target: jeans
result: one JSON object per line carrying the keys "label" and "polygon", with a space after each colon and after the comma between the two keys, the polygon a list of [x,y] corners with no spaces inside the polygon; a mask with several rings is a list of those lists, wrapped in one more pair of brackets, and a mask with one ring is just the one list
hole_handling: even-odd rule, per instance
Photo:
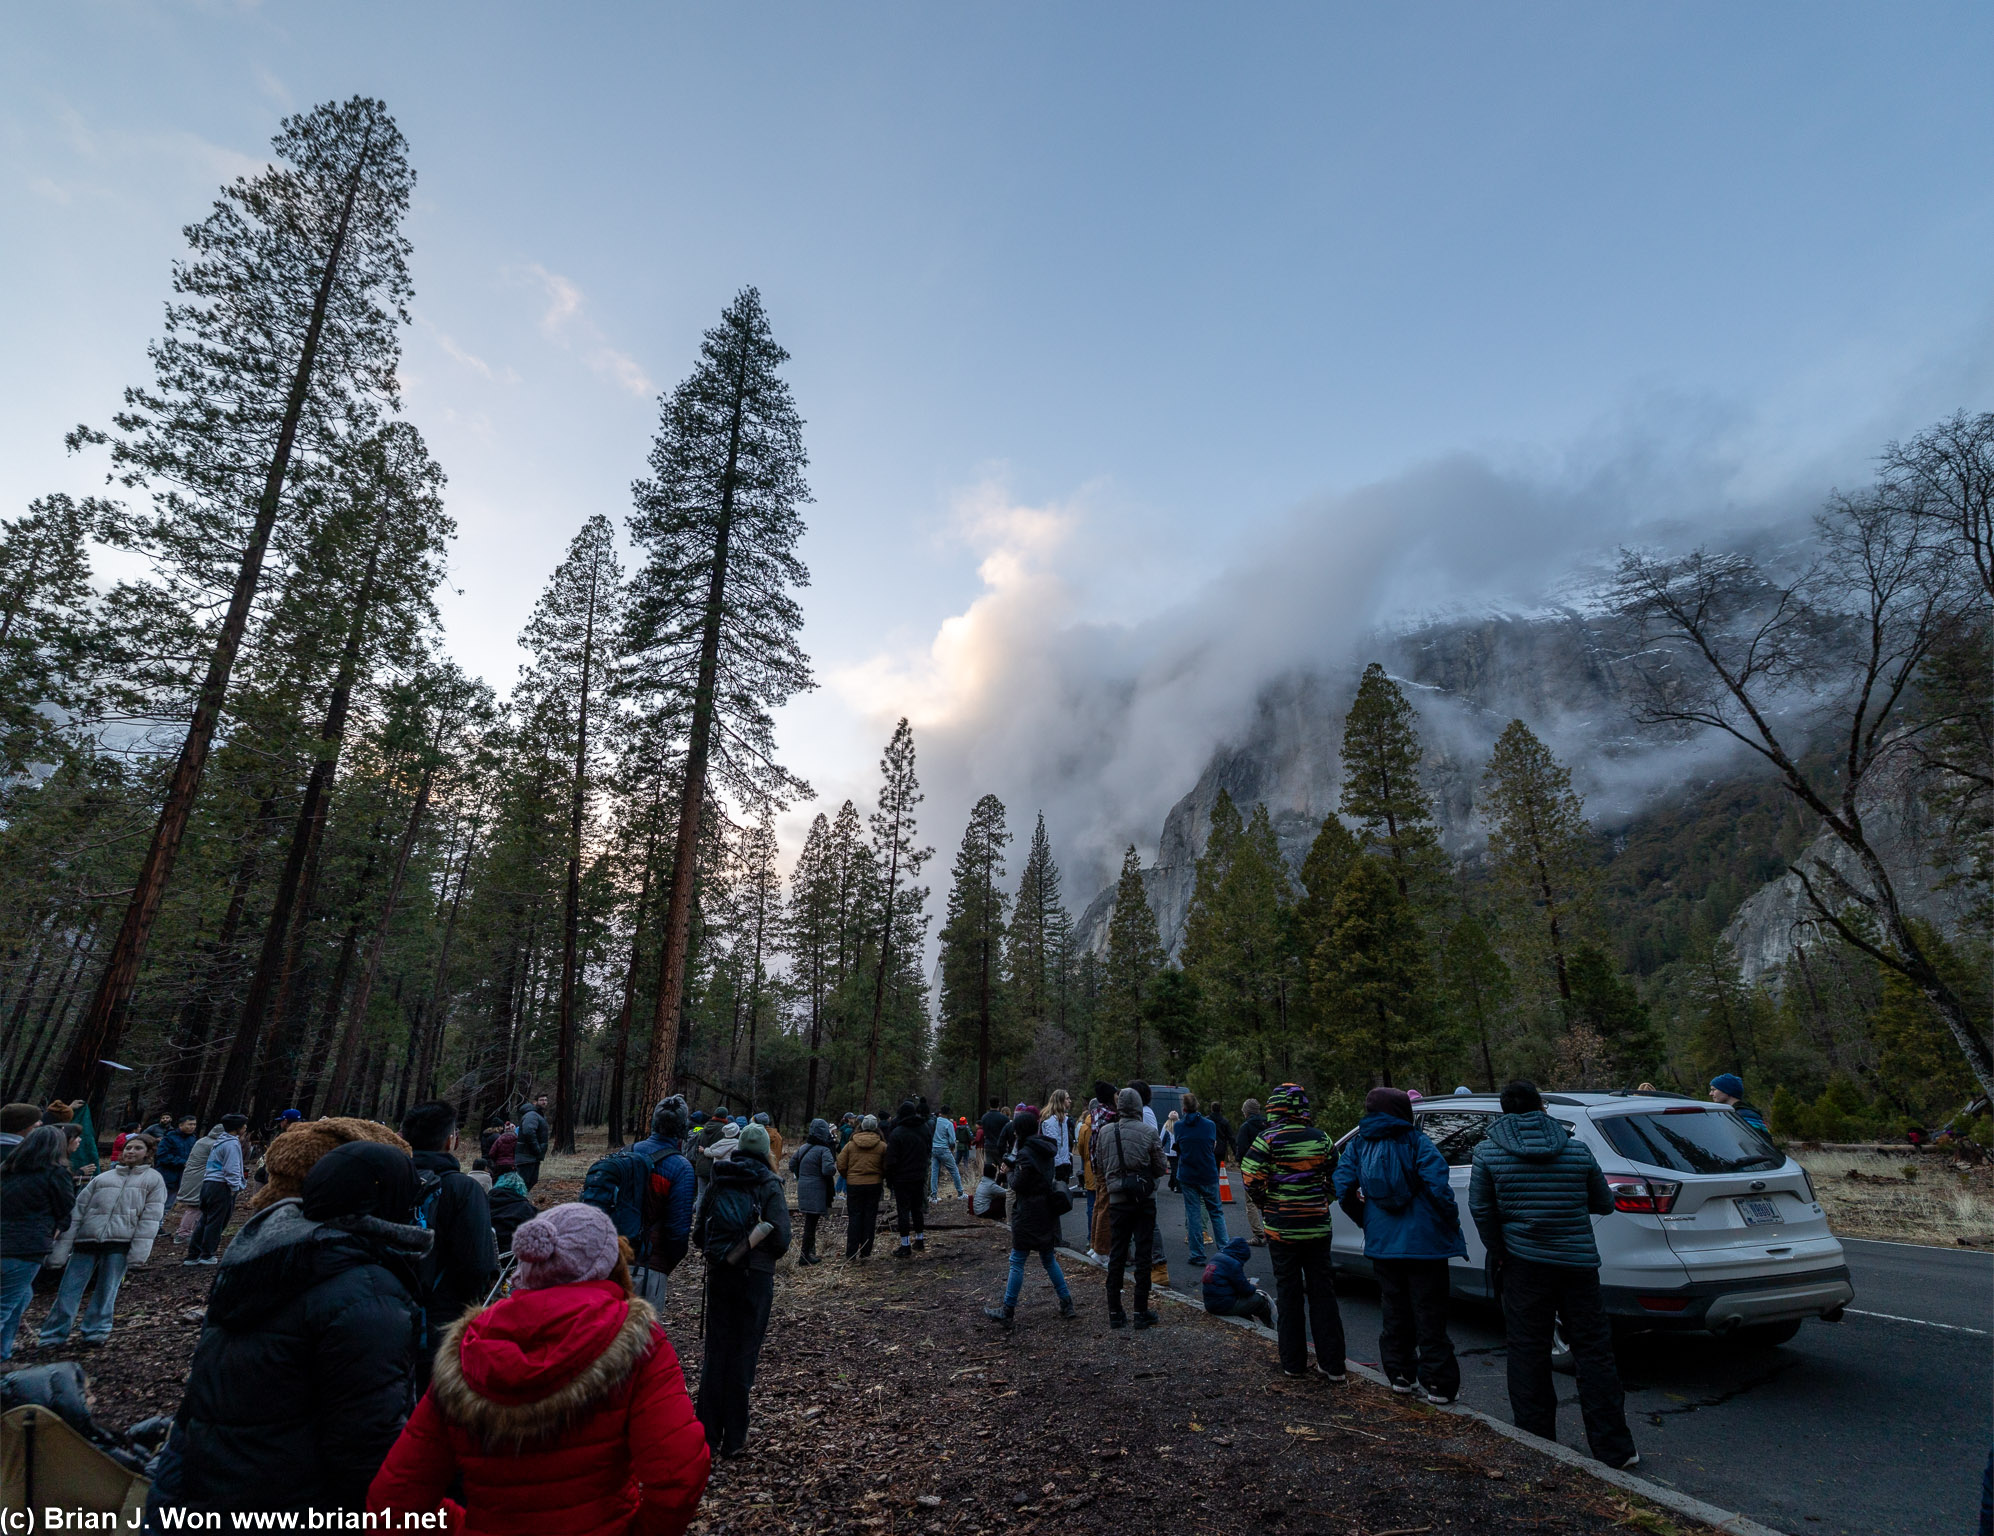
{"label": "jeans", "polygon": [[937,1149],[932,1151],[928,1185],[928,1199],[933,1200],[939,1192],[940,1173],[945,1170],[953,1182],[958,1196],[964,1193],[963,1185],[952,1152]]}
{"label": "jeans", "polygon": [[1551,1354],[1554,1319],[1561,1322],[1577,1368],[1579,1399],[1589,1447],[1596,1458],[1612,1467],[1624,1464],[1636,1450],[1624,1414],[1624,1397],[1596,1269],[1547,1264],[1510,1256],[1503,1265],[1501,1299],[1506,1331],[1508,1386],[1514,1420],[1518,1427],[1546,1439],[1555,1439],[1557,1399],[1552,1377]]}
{"label": "jeans", "polygon": [[11,1358],[15,1336],[32,1295],[33,1282],[42,1265],[41,1257],[23,1258],[0,1257],[0,1360]]}
{"label": "jeans", "polygon": [[850,1185],[847,1192],[847,1216],[848,1224],[846,1258],[870,1257],[873,1249],[883,1188],[881,1183]]}
{"label": "jeans", "polygon": [[[1006,1309],[1015,1307],[1021,1295],[1029,1252],[1012,1249],[1009,1260],[1009,1272],[1003,1303]],[[1058,1296],[1063,1304],[1071,1301],[1070,1291],[1054,1250],[1049,1248],[1040,1251],[1039,1256]]]}
{"label": "jeans", "polygon": [[1300,1240],[1270,1240],[1269,1251],[1276,1283],[1277,1329],[1282,1370],[1294,1375],[1308,1370],[1308,1342],[1313,1336],[1317,1366],[1333,1375],[1345,1372],[1345,1338],[1333,1284],[1331,1238],[1326,1237]]}
{"label": "jeans", "polygon": [[709,1267],[706,1291],[706,1334],[696,1409],[709,1446],[729,1456],[745,1446],[749,1417],[749,1399],[772,1304],[773,1274],[767,1271],[719,1265]]}
{"label": "jeans", "polygon": [[1433,1395],[1452,1398],[1460,1394],[1461,1372],[1447,1328],[1450,1285],[1447,1259],[1373,1259],[1373,1268],[1381,1293],[1380,1365],[1389,1379],[1402,1383],[1416,1381]]}
{"label": "jeans", "polygon": [[1188,1184],[1180,1182],[1180,1191],[1184,1206],[1190,1256],[1194,1262],[1202,1258],[1204,1230],[1208,1222],[1213,1232],[1215,1242],[1220,1249],[1228,1242],[1228,1235],[1217,1186]]}
{"label": "jeans", "polygon": [[44,1346],[64,1343],[94,1274],[96,1283],[89,1307],[84,1311],[78,1332],[84,1341],[101,1343],[111,1335],[117,1296],[128,1265],[128,1253],[124,1248],[92,1253],[79,1249],[72,1252],[54,1302],[43,1323],[38,1342]]}
{"label": "jeans", "polygon": [[1089,1249],[1093,1250],[1092,1235],[1093,1237],[1097,1192],[1090,1188],[1085,1191],[1086,1226],[1089,1237]]}
{"label": "jeans", "polygon": [[211,1258],[216,1255],[224,1229],[233,1212],[236,1193],[224,1180],[208,1180],[202,1184],[200,1192],[200,1222],[189,1244],[189,1258]]}
{"label": "jeans", "polygon": [[1127,1204],[1110,1204],[1109,1223],[1111,1237],[1106,1288],[1110,1318],[1123,1316],[1121,1297],[1122,1280],[1133,1250],[1134,1270],[1134,1306],[1138,1313],[1147,1311],[1152,1279],[1151,1267],[1156,1221],[1155,1202],[1153,1198]]}

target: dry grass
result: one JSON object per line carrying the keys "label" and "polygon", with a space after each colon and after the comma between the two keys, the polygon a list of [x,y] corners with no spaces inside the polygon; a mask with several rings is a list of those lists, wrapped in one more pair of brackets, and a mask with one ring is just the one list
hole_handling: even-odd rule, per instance
{"label": "dry grass", "polygon": [[1836,1235],[1956,1247],[1962,1240],[1977,1247],[1994,1243],[1994,1167],[1961,1167],[1939,1154],[1894,1154],[1789,1148],[1806,1169]]}

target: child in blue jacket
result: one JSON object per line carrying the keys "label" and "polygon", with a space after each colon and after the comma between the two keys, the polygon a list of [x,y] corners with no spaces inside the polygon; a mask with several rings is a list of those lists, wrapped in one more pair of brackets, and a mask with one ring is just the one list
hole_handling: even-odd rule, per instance
{"label": "child in blue jacket", "polygon": [[1253,1317],[1271,1326],[1274,1318],[1271,1298],[1254,1285],[1244,1268],[1250,1254],[1249,1241],[1244,1237],[1231,1238],[1204,1269],[1202,1279],[1203,1300],[1208,1312],[1226,1316]]}

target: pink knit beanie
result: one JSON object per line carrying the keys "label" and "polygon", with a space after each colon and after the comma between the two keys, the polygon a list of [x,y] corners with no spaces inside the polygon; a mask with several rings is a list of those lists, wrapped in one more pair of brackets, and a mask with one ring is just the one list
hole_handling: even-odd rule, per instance
{"label": "pink knit beanie", "polygon": [[564,1202],[522,1224],[513,1235],[512,1251],[518,1261],[516,1289],[541,1289],[559,1285],[607,1278],[620,1257],[616,1231],[608,1216],[595,1206]]}

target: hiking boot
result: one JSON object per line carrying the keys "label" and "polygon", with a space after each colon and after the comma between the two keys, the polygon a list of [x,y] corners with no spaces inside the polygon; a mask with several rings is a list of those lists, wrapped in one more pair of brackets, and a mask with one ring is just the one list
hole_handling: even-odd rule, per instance
{"label": "hiking boot", "polygon": [[1062,1319],[1071,1319],[1077,1316],[1077,1310],[1070,1295],[1060,1300],[1059,1315]]}
{"label": "hiking boot", "polygon": [[1122,1329],[1127,1327],[1129,1321],[1127,1315],[1121,1312],[1111,1312],[1109,1318],[1109,1325],[1111,1329]]}
{"label": "hiking boot", "polygon": [[1000,1324],[1007,1332],[1012,1330],[1014,1323],[1014,1307],[1010,1305],[984,1307],[983,1314],[986,1318]]}
{"label": "hiking boot", "polygon": [[1134,1326],[1138,1331],[1156,1326],[1160,1320],[1159,1315],[1148,1309],[1144,1309],[1137,1312],[1134,1319]]}
{"label": "hiking boot", "polygon": [[901,1260],[910,1260],[913,1256],[912,1250],[907,1244],[900,1244],[895,1251],[895,1258]]}
{"label": "hiking boot", "polygon": [[917,1234],[913,1239],[913,1247],[916,1252],[925,1252],[925,1236]]}

